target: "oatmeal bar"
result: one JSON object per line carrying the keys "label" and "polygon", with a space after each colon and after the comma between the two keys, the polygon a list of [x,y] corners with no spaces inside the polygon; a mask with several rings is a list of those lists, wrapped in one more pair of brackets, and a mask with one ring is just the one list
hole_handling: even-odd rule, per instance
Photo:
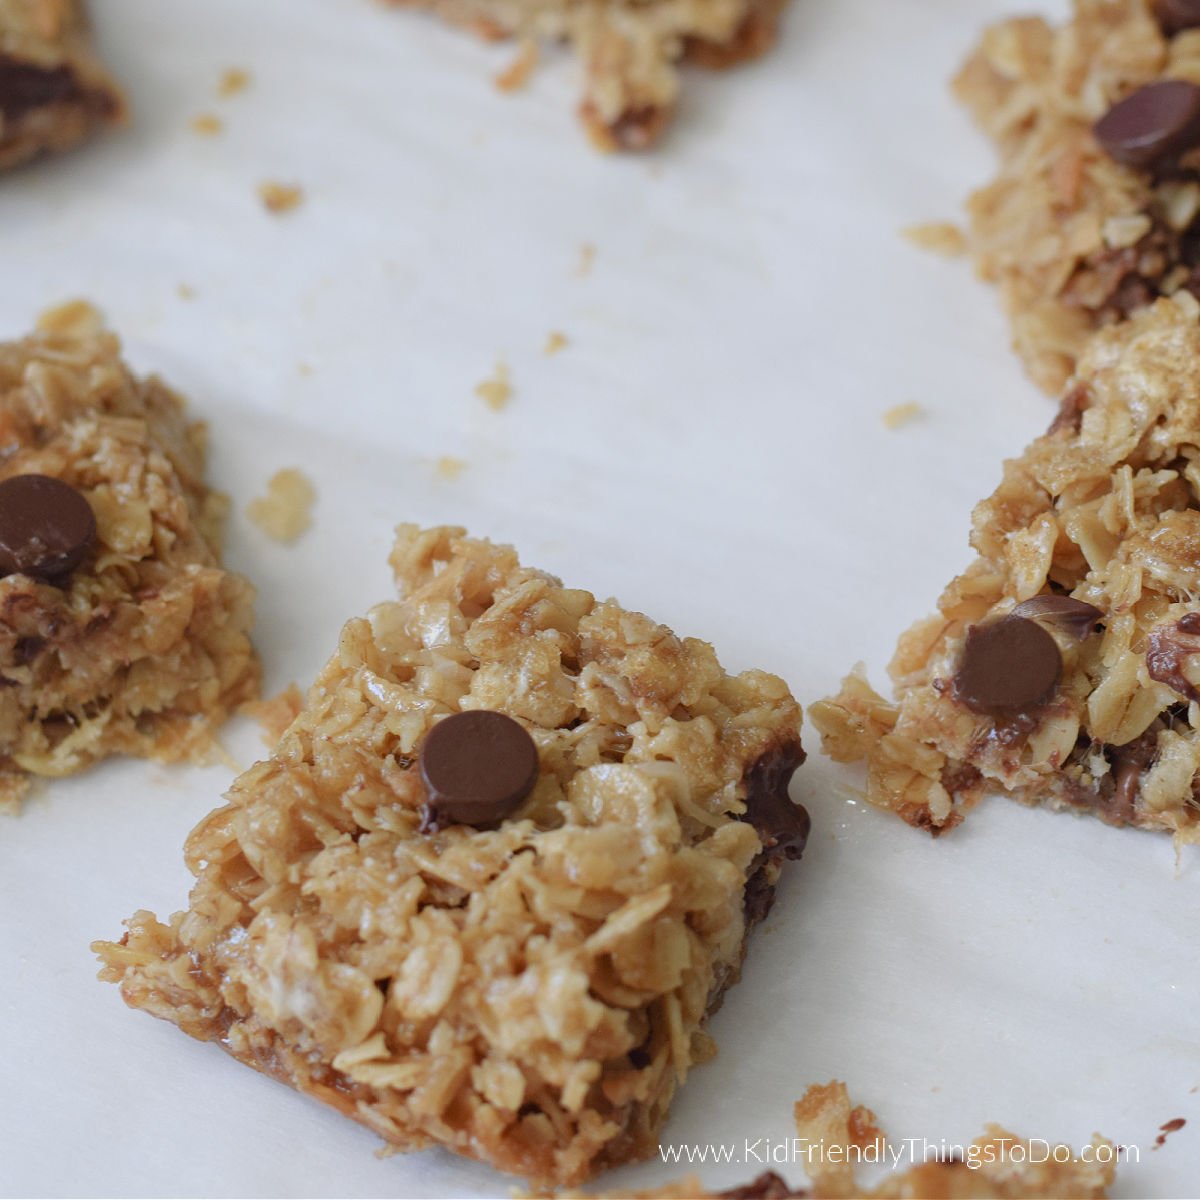
{"label": "oatmeal bar", "polygon": [[186,858],[196,878],[188,909],[163,923],[140,911],[119,944],[97,942],[105,980],[119,983],[124,999],[359,1121],[402,1150],[436,1144],[548,1185],[575,1185],[602,1167],[650,1155],[678,1083],[714,1051],[704,1023],[739,974],[747,930],[768,911],[783,860],[800,856],[808,818],[786,793],[800,760],[800,710],[782,680],[759,671],[727,676],[709,646],[519,564],[512,549],[468,538],[459,529],[401,526],[391,559],[401,597],[344,626],[339,645],[270,759],[248,770],[188,839]]}
{"label": "oatmeal bar", "polygon": [[139,380],[121,363],[119,342],[110,334],[47,331],[0,346],[0,691],[0,806],[14,807],[32,775],[67,776],[110,754],[129,754],[168,760],[203,757],[212,749],[211,731],[233,708],[256,693],[259,669],[249,641],[253,592],[248,582],[220,568],[216,539],[224,500],[205,487],[203,427],[186,422],[182,400],[155,379]]}
{"label": "oatmeal bar", "polygon": [[1062,388],[1093,329],[1122,320],[1159,297],[1185,288],[1200,293],[1200,7],[1192,0],[1075,0],[1072,19],[1057,29],[1036,16],[1011,20],[990,29],[955,81],[955,90],[999,148],[1001,164],[997,179],[971,197],[969,246],[981,276],[998,283],[1013,324],[1015,345],[1036,383],[1053,394]]}
{"label": "oatmeal bar", "polygon": [[642,150],[654,145],[672,118],[680,90],[679,64],[687,62],[720,69],[760,56],[773,45],[784,0],[480,0],[384,0],[390,4],[424,8],[491,41],[513,37],[529,40],[569,42],[585,64],[586,82],[580,114],[591,140],[603,150]]}
{"label": "oatmeal bar", "polygon": [[44,153],[66,150],[102,127],[122,121],[125,109],[122,95],[93,52],[86,18],[78,0],[0,0],[0,168],[10,167]]}
{"label": "oatmeal bar", "polygon": [[1200,303],[1186,290],[1097,335],[1080,358],[1077,374],[1051,430],[1005,467],[1002,483],[975,511],[971,541],[978,558],[943,592],[938,613],[903,635],[891,667],[899,700],[887,703],[857,673],[846,680],[840,695],[811,710],[828,752],[838,761],[868,761],[868,799],[935,833],[954,827],[985,790],[999,790],[1022,802],[1095,814],[1111,824],[1171,832],[1180,843],[1200,841],[1200,365]]}

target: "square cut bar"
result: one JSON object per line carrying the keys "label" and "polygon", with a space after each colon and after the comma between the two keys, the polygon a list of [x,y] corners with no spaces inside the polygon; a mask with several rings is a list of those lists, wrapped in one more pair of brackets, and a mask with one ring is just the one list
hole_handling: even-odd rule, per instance
{"label": "square cut bar", "polygon": [[[704,1024],[740,971],[748,929],[768,911],[783,858],[799,856],[808,817],[785,790],[801,754],[799,708],[780,678],[757,671],[727,676],[709,646],[519,564],[514,551],[451,530],[401,526],[391,560],[402,597],[346,624],[338,647],[270,759],[250,769],[188,839],[185,858],[196,877],[188,909],[163,923],[140,911],[120,943],[97,943],[106,980],[119,983],[124,999],[359,1121],[402,1150],[436,1144],[548,1185],[576,1184],[603,1167],[652,1154],[676,1086],[714,1050]],[[504,713],[530,732],[540,761],[534,789],[508,818],[478,829],[456,823],[422,833],[426,792],[418,762],[424,738],[451,714],[480,709]],[[781,810],[794,839],[788,846],[777,835]]]}
{"label": "square cut bar", "polygon": [[954,826],[986,790],[1001,791],[1025,803],[1094,814],[1111,823],[1173,833],[1179,843],[1200,842],[1200,306],[1184,292],[1097,334],[1080,359],[1078,372],[1051,430],[1005,466],[1001,485],[975,509],[971,543],[978,557],[943,593],[936,614],[902,636],[891,669],[898,700],[891,704],[873,691],[860,672],[848,677],[838,697],[812,706],[811,715],[832,758],[868,763],[868,799],[935,834]]}
{"label": "square cut bar", "polygon": [[[1114,105],[1147,86],[1178,79],[1200,85],[1200,28],[1180,28],[1170,15],[1182,8],[1178,0],[1074,0],[1072,19],[1056,29],[1039,17],[1021,17],[990,28],[955,80],[955,91],[998,147],[1001,165],[996,179],[969,199],[969,247],[979,273],[998,285],[1012,324],[1015,347],[1035,381],[1052,395],[1060,392],[1093,330],[1121,320],[1159,297],[1185,288],[1200,293],[1200,146],[1200,126],[1177,130],[1181,138],[1158,140],[1168,153],[1137,166],[1117,161],[1092,130]],[[1151,138],[1116,147],[1118,157],[1145,156]]]}
{"label": "square cut bar", "polygon": [[128,754],[168,761],[209,757],[213,730],[237,705],[256,695],[260,670],[248,637],[254,591],[245,580],[222,569],[217,557],[218,531],[226,500],[204,482],[204,427],[187,421],[182,400],[156,379],[138,379],[121,363],[119,341],[108,333],[44,332],[0,346],[0,484],[16,476],[45,475],[64,482],[84,496],[96,519],[96,539],[72,574],[53,583],[17,571],[0,578],[0,806],[15,807],[31,775],[68,776],[109,755]]}
{"label": "square cut bar", "polygon": [[68,149],[101,128],[124,120],[125,109],[123,96],[94,53],[84,10],[78,0],[0,0],[0,170],[44,154]]}
{"label": "square cut bar", "polygon": [[532,48],[541,42],[568,42],[586,67],[586,84],[580,114],[590,138],[602,150],[642,150],[654,145],[673,117],[681,87],[679,64],[686,63],[722,69],[762,55],[774,44],[784,0],[460,0],[384,0],[392,5],[422,8],[490,40],[518,37]]}

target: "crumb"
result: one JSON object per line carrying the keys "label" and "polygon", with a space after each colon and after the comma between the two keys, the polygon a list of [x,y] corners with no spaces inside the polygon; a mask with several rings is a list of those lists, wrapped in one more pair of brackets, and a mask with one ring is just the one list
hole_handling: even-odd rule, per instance
{"label": "crumb", "polygon": [[965,235],[959,227],[949,222],[930,222],[909,226],[901,231],[906,240],[921,249],[947,257],[958,257],[966,252],[967,244]]}
{"label": "crumb", "polygon": [[303,707],[304,695],[295,683],[291,683],[280,693],[270,698],[253,701],[243,706],[243,710],[260,725],[264,742],[270,746],[275,745]]}
{"label": "crumb", "polygon": [[229,98],[246,90],[250,85],[252,77],[249,71],[242,68],[232,67],[223,71],[218,84],[218,95],[224,98]]}
{"label": "crumb", "polygon": [[566,335],[559,331],[552,331],[548,334],[544,349],[544,354],[548,356],[554,355],[566,347],[569,343]]}
{"label": "crumb", "polygon": [[210,137],[220,134],[224,126],[223,121],[216,115],[209,113],[203,113],[194,117],[191,122],[191,130],[198,135]]}
{"label": "crumb", "polygon": [[1155,1140],[1154,1150],[1164,1145],[1169,1135],[1183,1129],[1187,1122],[1185,1118],[1179,1117],[1168,1121],[1160,1126],[1160,1131]]}
{"label": "crumb", "polygon": [[885,428],[889,430],[898,429],[922,416],[924,411],[921,405],[915,402],[908,402],[891,407],[882,414],[882,421]]}
{"label": "crumb", "polygon": [[452,481],[457,479],[467,467],[467,463],[463,460],[452,456],[440,456],[435,465],[435,472],[441,478],[447,481]]}
{"label": "crumb", "polygon": [[293,210],[301,204],[305,195],[299,186],[270,181],[259,184],[258,193],[260,198],[268,211],[275,214],[282,214]]}
{"label": "crumb", "polygon": [[178,297],[185,301],[190,301],[194,299],[196,295],[196,291],[191,285],[184,283],[179,283],[176,289]]}
{"label": "crumb", "polygon": [[314,369],[310,363],[302,361],[297,364],[297,370],[300,375],[305,376],[310,376],[314,373]]}
{"label": "crumb", "polygon": [[487,405],[495,411],[499,411],[506,407],[513,394],[508,366],[502,361],[497,361],[492,376],[475,387],[475,394],[485,401]]}
{"label": "crumb", "polygon": [[508,67],[495,77],[494,84],[500,90],[506,92],[514,92],[523,88],[528,81],[538,62],[538,45],[531,39],[527,38],[522,40],[518,53]]}
{"label": "crumb", "polygon": [[105,328],[105,318],[96,306],[84,299],[74,299],[43,311],[37,318],[36,325],[39,332],[76,337],[88,337],[98,333]]}
{"label": "crumb", "polygon": [[591,243],[583,243],[580,248],[578,261],[575,273],[577,277],[584,278],[590,275],[593,267],[596,255],[596,247]]}
{"label": "crumb", "polygon": [[277,472],[268,482],[266,495],[252,500],[246,510],[248,517],[265,533],[274,540],[287,543],[293,541],[312,525],[311,510],[316,498],[316,491],[309,479],[298,469],[286,468]]}

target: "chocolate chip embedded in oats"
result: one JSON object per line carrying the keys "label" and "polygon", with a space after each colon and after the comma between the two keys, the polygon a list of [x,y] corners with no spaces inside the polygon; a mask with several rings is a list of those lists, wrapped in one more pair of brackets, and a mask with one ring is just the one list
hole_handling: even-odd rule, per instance
{"label": "chocolate chip embedded in oats", "polygon": [[35,109],[76,98],[80,91],[73,74],[66,66],[45,67],[22,61],[7,55],[0,55],[0,112],[5,118],[14,121]]}
{"label": "chocolate chip embedded in oats", "polygon": [[718,1200],[802,1200],[808,1194],[803,1191],[794,1191],[778,1173],[768,1171],[762,1173],[748,1184],[725,1190],[716,1194]]}
{"label": "chocolate chip embedded in oats", "polygon": [[1010,615],[1036,621],[1080,641],[1087,637],[1104,615],[1102,610],[1091,604],[1066,595],[1048,594],[1031,598],[1016,605]]}
{"label": "chocolate chip embedded in oats", "polygon": [[1129,167],[1146,168],[1200,143],[1200,86],[1183,80],[1161,80],[1144,86],[1115,104],[1094,126],[1094,133],[1102,148],[1115,160]]}
{"label": "chocolate chip embedded in oats", "polygon": [[429,796],[423,811],[423,829],[434,830],[445,824],[488,825],[506,818],[532,790],[537,778],[539,766],[537,748],[530,734],[517,722],[503,713],[487,710],[474,710],[445,716],[426,736],[420,749],[420,771]]}
{"label": "chocolate chip embedded in oats", "polygon": [[746,794],[746,813],[744,819],[751,824],[768,850],[782,850],[788,859],[800,858],[812,825],[805,807],[793,803],[788,796],[788,787],[794,771],[803,762],[804,754],[797,744],[789,744],[760,756],[745,774]]}
{"label": "chocolate chip embedded in oats", "polygon": [[1054,638],[1040,625],[1034,621],[1012,615],[968,629],[964,649],[952,683],[955,698],[974,712],[994,716],[1010,716],[1038,706],[1050,698],[1061,676],[1062,658]]}
{"label": "chocolate chip embedded in oats", "polygon": [[1155,14],[1165,33],[1172,36],[1184,30],[1200,26],[1200,0],[1155,0]]}
{"label": "chocolate chip embedded in oats", "polygon": [[87,501],[75,488],[53,477],[32,474],[12,477],[0,483],[0,576],[21,573],[49,581],[61,579],[77,567],[95,540],[96,524],[93,512]]}
{"label": "chocolate chip embedded in oats", "polygon": [[1147,635],[1145,657],[1148,672],[1153,679],[1165,684],[1190,700],[1200,701],[1200,691],[1185,672],[1190,657],[1200,655],[1200,613],[1187,614],[1178,621],[1158,625]]}

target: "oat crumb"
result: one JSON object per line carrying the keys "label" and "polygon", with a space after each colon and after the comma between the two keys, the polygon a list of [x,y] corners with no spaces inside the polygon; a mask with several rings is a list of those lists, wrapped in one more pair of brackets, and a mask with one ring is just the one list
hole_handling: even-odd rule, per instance
{"label": "oat crumb", "polygon": [[305,361],[302,361],[297,364],[297,369],[299,374],[307,377],[313,375],[314,369],[311,364]]}
{"label": "oat crumb", "polygon": [[84,299],[74,299],[45,310],[37,317],[36,328],[43,333],[80,338],[94,336],[105,328],[105,318],[96,306]]}
{"label": "oat crumb", "polygon": [[530,38],[522,39],[517,55],[507,68],[495,77],[494,83],[499,90],[511,93],[522,89],[528,81],[538,62],[538,45]]}
{"label": "oat crumb", "polygon": [[901,233],[911,243],[921,249],[947,257],[957,257],[963,255],[967,248],[966,236],[958,226],[949,222],[929,222],[906,227]]}
{"label": "oat crumb", "polygon": [[194,117],[191,122],[191,130],[198,135],[209,137],[216,136],[222,132],[224,124],[220,117],[210,113],[202,113]]}
{"label": "oat crumb", "polygon": [[500,411],[506,407],[513,394],[508,365],[502,361],[497,361],[491,377],[477,385],[474,392],[493,410]]}
{"label": "oat crumb", "polygon": [[275,214],[282,214],[293,210],[301,204],[305,195],[299,186],[270,181],[259,184],[258,193],[260,198],[268,211]]}
{"label": "oat crumb", "polygon": [[882,423],[887,430],[896,430],[910,423],[923,415],[924,411],[921,405],[915,402],[908,402],[891,407],[882,414]]}
{"label": "oat crumb", "polygon": [[565,334],[556,330],[549,333],[544,347],[544,354],[548,356],[554,355],[568,346],[569,342]]}
{"label": "oat crumb", "polygon": [[303,707],[304,695],[295,683],[290,683],[283,691],[272,697],[251,702],[243,706],[243,710],[259,724],[264,742],[271,747],[275,745]]}
{"label": "oat crumb", "polygon": [[575,273],[577,277],[584,278],[590,275],[595,261],[596,253],[596,247],[591,243],[583,243],[580,248],[578,261]]}
{"label": "oat crumb", "polygon": [[244,68],[232,67],[223,71],[218,84],[218,94],[223,98],[228,98],[247,90],[251,83],[252,79],[250,72]]}
{"label": "oat crumb", "polygon": [[294,541],[312,525],[311,511],[316,499],[316,491],[310,480],[297,468],[283,468],[268,481],[266,495],[252,500],[246,508],[247,516],[271,539],[285,543]]}
{"label": "oat crumb", "polygon": [[467,463],[462,459],[451,456],[441,456],[434,465],[437,476],[447,481],[455,481],[467,467]]}
{"label": "oat crumb", "polygon": [[197,294],[193,286],[182,282],[177,285],[176,291],[179,298],[185,301],[190,301],[194,299]]}

